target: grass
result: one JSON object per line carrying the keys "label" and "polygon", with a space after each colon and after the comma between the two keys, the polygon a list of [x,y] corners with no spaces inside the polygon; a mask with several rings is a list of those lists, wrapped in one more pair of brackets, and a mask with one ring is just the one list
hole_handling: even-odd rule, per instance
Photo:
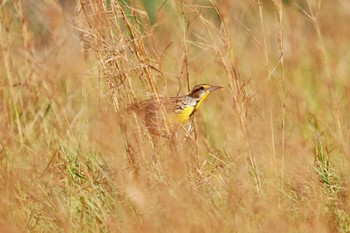
{"label": "grass", "polygon": [[[293,232],[350,232],[350,203],[349,199],[350,167],[349,97],[349,34],[346,25],[350,18],[348,1],[218,1],[155,1],[146,6],[140,1],[121,3],[114,1],[78,1],[77,7],[73,1],[22,1],[8,0],[0,5],[0,127],[0,232]],[[185,143],[181,131],[176,139],[161,138],[150,135],[140,119],[126,109],[134,102],[156,94],[172,96],[188,93],[193,85],[207,83],[225,87],[210,96],[194,116],[195,131]]]}

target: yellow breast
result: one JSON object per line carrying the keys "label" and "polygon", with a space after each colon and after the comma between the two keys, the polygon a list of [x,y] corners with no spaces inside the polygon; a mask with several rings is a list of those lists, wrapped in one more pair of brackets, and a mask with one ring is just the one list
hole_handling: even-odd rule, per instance
{"label": "yellow breast", "polygon": [[195,110],[194,107],[187,107],[185,108],[180,112],[176,114],[176,120],[181,123],[185,122],[185,121],[189,120],[190,117],[194,110]]}
{"label": "yellow breast", "polygon": [[189,106],[189,105],[181,111],[180,112],[176,114],[176,120],[181,123],[182,123],[189,120],[190,116],[192,115],[194,111],[198,109],[202,102],[208,97],[209,93],[210,92],[208,92],[193,106]]}

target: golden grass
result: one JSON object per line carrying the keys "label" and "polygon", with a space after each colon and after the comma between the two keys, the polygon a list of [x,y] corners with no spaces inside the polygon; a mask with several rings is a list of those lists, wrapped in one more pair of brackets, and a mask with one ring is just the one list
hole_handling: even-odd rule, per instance
{"label": "golden grass", "polygon": [[[1,2],[0,11],[0,127],[0,232],[267,232],[350,232],[350,152],[349,61],[350,55],[348,23],[350,19],[349,1],[237,1],[233,0],[215,1],[154,1],[146,7],[150,14],[145,13],[142,1],[132,1],[131,5],[112,1],[78,1],[77,6],[72,1],[58,1],[10,0]],[[187,93],[192,86],[200,83],[224,86],[221,90],[210,96],[196,114],[194,121],[195,131],[185,143],[184,132],[179,132],[176,140],[151,136],[138,116],[125,110],[130,104],[156,94],[172,96]]]}

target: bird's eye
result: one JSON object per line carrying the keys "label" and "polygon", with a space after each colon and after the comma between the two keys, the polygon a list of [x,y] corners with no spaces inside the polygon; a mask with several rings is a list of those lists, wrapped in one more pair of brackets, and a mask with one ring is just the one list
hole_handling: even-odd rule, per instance
{"label": "bird's eye", "polygon": [[202,86],[200,86],[200,90],[204,90],[206,89]]}

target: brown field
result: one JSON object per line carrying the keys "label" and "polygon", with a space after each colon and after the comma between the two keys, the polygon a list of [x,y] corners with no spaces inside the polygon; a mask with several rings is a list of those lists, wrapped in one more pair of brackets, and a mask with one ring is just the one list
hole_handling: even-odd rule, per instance
{"label": "brown field", "polygon": [[[346,0],[276,0],[272,1],[204,0],[136,0],[126,3],[110,0],[61,1],[57,0],[2,0],[0,6],[0,232],[350,232],[350,2]],[[186,94],[195,84],[206,83],[225,87],[210,96],[195,115],[192,123],[194,130],[186,140],[182,128],[173,139],[150,135],[139,116],[127,110],[131,104],[155,95],[176,96]]]}

